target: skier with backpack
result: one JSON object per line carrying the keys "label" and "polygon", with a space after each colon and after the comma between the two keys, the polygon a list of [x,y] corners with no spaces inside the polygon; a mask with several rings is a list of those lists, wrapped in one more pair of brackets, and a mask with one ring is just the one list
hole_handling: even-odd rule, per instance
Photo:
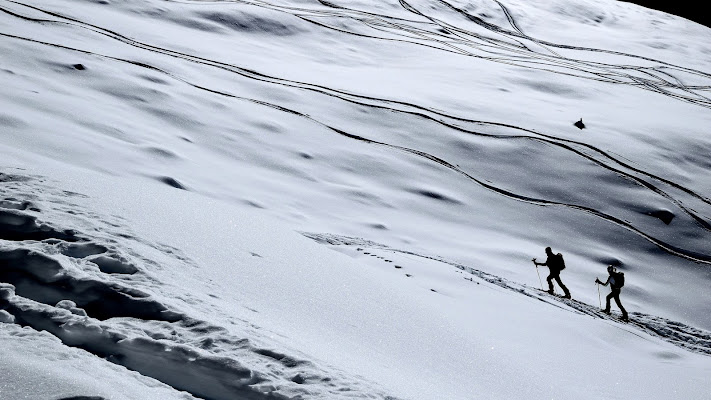
{"label": "skier with backpack", "polygon": [[606,307],[603,311],[607,314],[610,314],[610,301],[613,297],[622,314],[622,321],[628,321],[628,313],[622,305],[619,297],[623,286],[624,286],[624,273],[618,271],[613,265],[609,265],[607,269],[609,276],[607,281],[603,283],[596,277],[595,283],[606,286],[610,283],[611,291],[606,297]]}
{"label": "skier with backpack", "polygon": [[534,257],[533,261],[536,266],[548,266],[550,271],[549,275],[546,280],[547,280],[549,288],[548,293],[554,294],[553,280],[555,280],[564,292],[565,293],[564,298],[571,298],[569,290],[562,282],[560,278],[560,274],[563,269],[565,269],[565,264],[562,253],[554,254],[550,247],[546,247],[545,251],[547,256],[547,259],[545,263],[538,263]]}

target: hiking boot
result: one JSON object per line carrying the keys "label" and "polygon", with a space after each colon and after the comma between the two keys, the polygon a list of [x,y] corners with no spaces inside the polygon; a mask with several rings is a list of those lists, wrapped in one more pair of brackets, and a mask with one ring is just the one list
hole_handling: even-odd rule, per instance
{"label": "hiking boot", "polygon": [[622,321],[627,322],[629,321],[628,315],[623,315],[621,318]]}
{"label": "hiking boot", "polygon": [[601,311],[604,312],[606,314],[610,315],[611,313],[609,309],[605,309]]}
{"label": "hiking boot", "polygon": [[548,290],[547,293],[551,294],[551,295],[555,294],[553,290]]}
{"label": "hiking boot", "polygon": [[570,299],[571,299],[571,297],[570,293],[566,293],[563,297],[563,298]]}

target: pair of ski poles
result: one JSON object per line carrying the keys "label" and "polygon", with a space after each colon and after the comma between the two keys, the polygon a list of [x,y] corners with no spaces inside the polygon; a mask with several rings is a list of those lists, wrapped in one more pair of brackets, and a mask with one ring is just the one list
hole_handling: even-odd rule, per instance
{"label": "pair of ski poles", "polygon": [[[535,265],[541,288],[541,290],[544,290],[543,287],[542,281],[540,275],[540,273],[538,269],[538,265],[536,263],[536,258],[533,258],[532,261],[534,264]],[[599,283],[596,283],[598,291],[599,304],[600,308],[602,308],[601,303],[601,296],[600,292]]]}

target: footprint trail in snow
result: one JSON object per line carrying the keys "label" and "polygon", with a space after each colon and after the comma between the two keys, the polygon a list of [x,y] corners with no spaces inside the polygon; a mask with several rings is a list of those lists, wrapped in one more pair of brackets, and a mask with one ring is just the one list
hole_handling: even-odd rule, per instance
{"label": "footprint trail in snow", "polygon": [[[498,277],[473,267],[449,261],[442,257],[420,254],[410,251],[401,250],[360,238],[350,237],[331,234],[302,233],[307,237],[351,256],[360,258],[364,256],[383,263],[383,268],[393,268],[397,273],[409,278],[417,279],[418,273],[430,274],[434,269],[446,269],[456,279],[463,279],[479,285],[481,283],[492,285],[538,300],[574,313],[586,315],[602,320],[608,323],[619,324],[620,329],[624,329],[633,334],[647,334],[661,339],[689,351],[711,356],[711,332],[668,319],[639,312],[630,312],[630,323],[621,322],[615,313],[609,316],[597,307],[572,299],[567,299],[544,292],[539,289]],[[438,287],[432,287],[434,279],[426,279],[422,289],[437,293],[445,292]],[[432,263],[422,268],[422,259]],[[409,263],[417,269],[417,273],[408,265],[408,261],[417,261]],[[480,290],[473,286],[471,290]]]}

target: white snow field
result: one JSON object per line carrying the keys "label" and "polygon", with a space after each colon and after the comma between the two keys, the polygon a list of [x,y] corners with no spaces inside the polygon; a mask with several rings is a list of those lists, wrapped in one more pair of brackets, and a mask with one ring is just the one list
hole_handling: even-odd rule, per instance
{"label": "white snow field", "polygon": [[[0,399],[77,400],[209,399],[711,399],[711,134],[711,29],[677,17],[612,0],[434,0],[330,1],[0,0]],[[629,323],[599,311],[609,288],[594,285],[595,278],[606,279],[606,265],[614,264],[627,275],[621,298],[630,315]],[[546,245],[563,254],[567,267],[560,275],[574,296],[571,301],[540,291],[548,268],[534,269],[532,257],[544,262]],[[585,130],[572,125],[582,118]]]}

